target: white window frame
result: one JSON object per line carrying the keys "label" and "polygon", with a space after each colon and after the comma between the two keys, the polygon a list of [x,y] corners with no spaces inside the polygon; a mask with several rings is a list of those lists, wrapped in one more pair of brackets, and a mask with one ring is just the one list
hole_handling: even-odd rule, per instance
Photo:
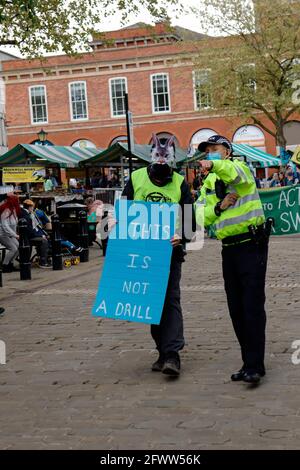
{"label": "white window frame", "polygon": [[109,80],[109,88],[110,106],[111,118],[116,119],[120,118],[124,118],[126,115],[126,113],[118,115],[114,115],[113,105],[112,88],[112,82],[116,80],[125,80],[125,93],[128,93],[127,78],[128,77],[122,77],[118,76],[116,77],[111,77]]}
{"label": "white window frame", "polygon": [[[87,88],[86,81],[84,81],[80,80],[82,81],[77,81],[69,82],[68,86],[69,88],[69,99],[70,117],[71,121],[75,122],[82,121],[86,121],[89,119],[88,104]],[[86,112],[87,116],[84,118],[74,118],[73,113],[72,101],[71,86],[74,84],[79,84],[77,83],[84,84],[85,99],[86,105]]]}
{"label": "white window frame", "polygon": [[[155,114],[166,114],[171,112],[171,97],[170,88],[169,77],[169,73],[165,72],[162,72],[160,73],[151,74],[150,77],[150,83],[151,93],[152,109],[152,113]],[[153,77],[160,76],[162,75],[165,75],[167,79],[167,87],[169,103],[169,110],[163,111],[155,111],[154,93],[153,86]]]}
{"label": "white window frame", "polygon": [[[256,68],[255,63],[247,63],[242,65],[241,70],[252,67],[254,71],[254,74],[256,74]],[[252,89],[253,93],[255,94],[257,90],[257,81],[255,80],[253,80],[254,86]],[[250,86],[253,86],[250,84],[250,80],[249,79],[247,84],[245,84],[245,87],[248,87],[250,90]],[[237,91],[239,94],[239,83],[237,86]]]}
{"label": "white window frame", "polygon": [[[42,124],[48,124],[49,121],[48,116],[48,109],[47,94],[47,90],[46,85],[40,84],[36,85],[33,85],[28,88],[29,98],[29,104],[31,121],[31,125],[38,126]],[[46,113],[47,119],[44,121],[34,122],[33,119],[33,113],[31,95],[31,90],[39,87],[45,88],[44,89],[45,99]]]}
{"label": "white window frame", "polygon": [[[199,69],[198,71],[194,70],[193,73],[193,81],[194,99],[194,107],[195,111],[199,111],[211,109],[213,108],[212,103],[210,106],[206,106],[200,107],[198,105],[197,99],[196,80],[196,73],[199,72],[208,72],[209,75],[211,73],[211,69]],[[211,102],[212,100],[212,93],[211,95]]]}

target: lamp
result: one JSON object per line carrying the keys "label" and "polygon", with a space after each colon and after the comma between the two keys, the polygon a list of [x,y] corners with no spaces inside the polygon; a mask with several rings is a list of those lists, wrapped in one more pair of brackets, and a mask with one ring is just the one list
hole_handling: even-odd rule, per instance
{"label": "lamp", "polygon": [[43,146],[45,142],[48,134],[49,133],[45,132],[42,128],[37,134],[40,142],[41,142]]}

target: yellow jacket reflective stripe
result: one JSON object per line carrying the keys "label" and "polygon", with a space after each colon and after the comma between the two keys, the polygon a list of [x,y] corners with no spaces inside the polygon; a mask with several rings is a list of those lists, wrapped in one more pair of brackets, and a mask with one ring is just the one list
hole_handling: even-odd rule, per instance
{"label": "yellow jacket reflective stripe", "polygon": [[[221,160],[213,162],[213,167],[210,174],[205,180],[197,203],[205,201],[204,220],[205,227],[211,226],[215,232],[218,239],[223,239],[229,236],[237,235],[248,232],[249,225],[259,226],[265,221],[264,213],[254,178],[250,170],[246,164],[237,160]],[[227,193],[232,192],[236,192],[239,197],[235,205],[222,212],[219,217],[215,215],[214,209],[215,205],[220,199],[214,194],[210,194],[211,186],[215,183],[217,179],[222,179],[227,186]],[[197,217],[197,205],[196,206],[196,213],[197,223],[201,222]]]}

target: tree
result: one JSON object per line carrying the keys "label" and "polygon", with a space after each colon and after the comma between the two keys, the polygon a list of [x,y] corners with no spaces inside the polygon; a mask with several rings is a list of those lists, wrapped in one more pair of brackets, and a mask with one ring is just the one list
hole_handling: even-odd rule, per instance
{"label": "tree", "polygon": [[29,57],[40,57],[46,52],[55,52],[59,50],[68,54],[73,54],[80,50],[88,50],[88,43],[90,36],[94,31],[96,25],[117,12],[121,15],[123,22],[132,13],[138,14],[142,10],[148,10],[150,20],[157,19],[166,19],[172,10],[177,13],[182,9],[179,0],[165,0],[162,6],[160,0],[49,0],[45,1],[35,0],[0,0],[0,46],[7,45],[17,46],[22,54]]}
{"label": "tree", "polygon": [[225,114],[237,114],[249,123],[254,123],[273,136],[281,149],[286,150],[286,140],[284,134],[284,126],[300,109],[300,75],[300,4],[299,0],[226,0],[202,0],[200,18],[204,28],[213,30],[223,37],[211,38],[205,42],[200,41],[198,50],[195,56],[195,65],[198,70],[207,69],[210,73],[213,107],[223,110]]}

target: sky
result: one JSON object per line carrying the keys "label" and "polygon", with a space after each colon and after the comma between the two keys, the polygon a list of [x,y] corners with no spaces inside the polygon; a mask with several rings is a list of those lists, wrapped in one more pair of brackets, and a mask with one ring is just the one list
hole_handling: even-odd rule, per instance
{"label": "sky", "polygon": [[[170,15],[171,19],[172,25],[177,25],[200,33],[203,32],[200,28],[199,22],[193,13],[181,15],[178,19],[174,15]],[[121,26],[120,15],[115,15],[110,22],[106,26],[105,24],[101,25],[101,30],[110,30],[119,29]],[[132,24],[137,22],[141,22],[150,23],[151,21],[146,10],[137,16],[133,16],[129,18],[128,24]],[[199,7],[201,0],[184,0],[184,5],[188,10],[188,8]]]}
{"label": "sky", "polygon": [[[194,13],[181,15],[178,19],[174,15],[170,15],[171,18],[171,22],[173,26],[177,25],[200,33],[204,33],[203,32],[200,27],[199,22]],[[104,31],[115,30],[122,28],[124,25],[121,24],[121,15],[115,14],[112,18],[100,25],[99,24],[97,29]],[[146,10],[137,15],[131,15],[128,19],[125,26],[139,22],[151,23],[151,20]],[[191,7],[199,7],[201,0],[184,0],[184,5],[187,9]],[[3,47],[2,45],[1,50],[2,50],[15,55],[21,57],[20,53],[19,53],[17,48],[9,47]],[[53,54],[46,54],[49,55],[56,55],[57,53]]]}

